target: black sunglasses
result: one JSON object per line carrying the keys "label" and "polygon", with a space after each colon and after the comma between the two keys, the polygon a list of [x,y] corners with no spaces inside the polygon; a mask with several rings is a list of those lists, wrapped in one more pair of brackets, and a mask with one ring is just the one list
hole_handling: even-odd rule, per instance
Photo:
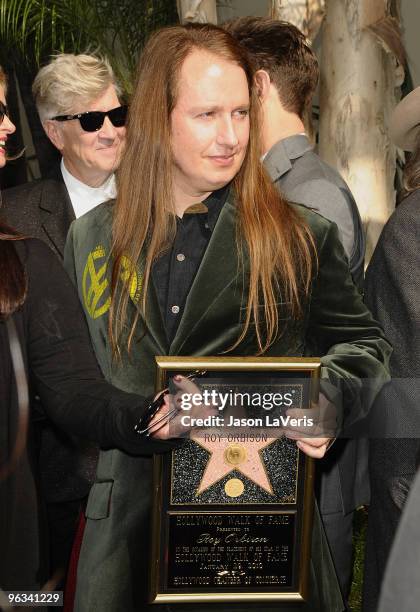
{"label": "black sunglasses", "polygon": [[89,111],[72,115],[61,115],[52,117],[52,120],[61,121],[68,121],[78,119],[83,130],[87,132],[92,132],[100,130],[103,125],[106,116],[108,116],[114,127],[122,127],[125,125],[128,108],[128,105],[122,105],[108,111]]}
{"label": "black sunglasses", "polygon": [[5,116],[9,116],[9,114],[8,107],[0,101],[0,125],[3,121]]}

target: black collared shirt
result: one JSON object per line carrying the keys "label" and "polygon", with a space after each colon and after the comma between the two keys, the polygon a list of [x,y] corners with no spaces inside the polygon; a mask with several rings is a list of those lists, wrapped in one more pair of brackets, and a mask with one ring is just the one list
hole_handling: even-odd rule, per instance
{"label": "black collared shirt", "polygon": [[156,289],[159,303],[168,339],[171,343],[175,335],[185,306],[187,297],[201,262],[222,208],[227,198],[230,186],[228,185],[223,188],[212,193],[201,203],[187,209],[182,218],[176,217],[176,234],[172,247],[155,262],[152,269],[152,279]]}

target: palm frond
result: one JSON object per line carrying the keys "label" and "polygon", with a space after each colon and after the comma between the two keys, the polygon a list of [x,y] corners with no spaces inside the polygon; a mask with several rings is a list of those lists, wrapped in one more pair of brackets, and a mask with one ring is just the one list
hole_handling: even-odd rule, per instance
{"label": "palm frond", "polygon": [[149,34],[158,27],[177,21],[176,4],[173,0],[0,0],[0,33],[1,49],[3,53],[12,48],[19,51],[28,64],[38,66],[52,53],[65,51],[78,53],[90,48],[98,51],[108,57],[123,87],[130,91],[133,74],[139,54]]}

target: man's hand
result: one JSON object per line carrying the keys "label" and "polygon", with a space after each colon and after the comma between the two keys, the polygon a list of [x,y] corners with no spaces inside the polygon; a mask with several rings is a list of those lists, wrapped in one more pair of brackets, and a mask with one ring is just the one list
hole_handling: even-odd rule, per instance
{"label": "man's hand", "polygon": [[318,403],[313,405],[312,409],[291,409],[287,411],[287,416],[297,420],[297,425],[288,425],[284,432],[287,438],[296,440],[297,445],[304,453],[313,458],[322,458],[337,435],[337,423],[335,406],[327,399],[325,395],[320,394]]}
{"label": "man's hand", "polygon": [[[177,392],[174,395],[167,393],[164,398],[164,403],[150,422],[151,429],[150,430],[152,436],[159,439],[166,439],[179,437],[188,435],[190,428],[182,424],[181,419],[186,413],[192,417],[203,418],[212,415],[217,414],[217,409],[211,406],[195,405],[187,412],[181,410],[181,399],[184,394],[191,396],[195,394],[201,394],[201,390],[192,380],[180,375],[176,375],[172,379],[177,388]],[[160,423],[156,425],[156,429],[153,429],[153,424],[166,415],[170,415],[172,412],[172,417],[164,420]]]}

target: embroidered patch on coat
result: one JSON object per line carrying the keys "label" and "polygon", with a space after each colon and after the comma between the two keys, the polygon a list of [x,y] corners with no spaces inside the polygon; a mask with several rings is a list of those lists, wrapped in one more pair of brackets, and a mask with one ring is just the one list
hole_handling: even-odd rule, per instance
{"label": "embroidered patch on coat", "polygon": [[[95,319],[100,317],[108,311],[111,304],[110,287],[107,275],[107,269],[108,259],[105,248],[99,244],[94,250],[89,253],[83,273],[82,282],[82,291],[84,307],[91,318]],[[142,277],[138,272],[135,266],[128,257],[123,256],[121,262],[121,280],[128,285],[130,297],[136,304],[140,297],[142,285]]]}

